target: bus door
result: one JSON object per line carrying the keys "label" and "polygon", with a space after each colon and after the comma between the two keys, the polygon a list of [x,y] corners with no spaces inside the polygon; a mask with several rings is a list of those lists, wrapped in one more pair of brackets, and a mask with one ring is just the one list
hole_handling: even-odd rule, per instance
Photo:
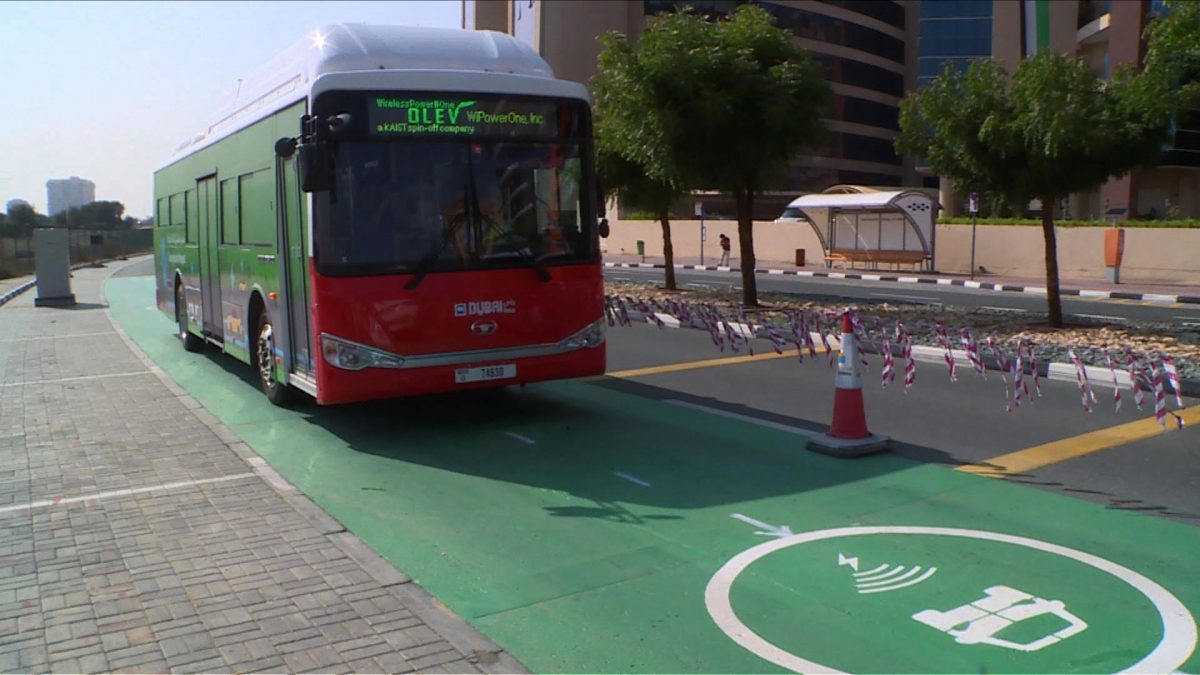
{"label": "bus door", "polygon": [[198,180],[197,189],[199,212],[199,264],[203,329],[204,333],[213,336],[223,336],[221,305],[220,273],[218,255],[220,240],[218,229],[219,210],[217,198],[217,181],[215,175]]}
{"label": "bus door", "polygon": [[302,201],[306,197],[299,189],[295,156],[287,159],[277,159],[277,192],[279,203],[284,206],[278,210],[278,232],[281,263],[281,286],[287,309],[287,317],[281,319],[286,331],[285,360],[290,355],[291,365],[287,372],[299,372],[311,376],[314,370],[310,302],[307,230],[303,215]]}

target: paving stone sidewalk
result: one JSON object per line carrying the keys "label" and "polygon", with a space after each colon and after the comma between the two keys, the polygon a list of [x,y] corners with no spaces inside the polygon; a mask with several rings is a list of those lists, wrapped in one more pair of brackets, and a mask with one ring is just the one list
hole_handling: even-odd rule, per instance
{"label": "paving stone sidewalk", "polygon": [[35,308],[29,291],[0,307],[0,672],[524,672],[521,665],[418,587],[291,486],[143,356],[110,320],[101,298],[101,284],[118,265],[76,271],[71,284],[80,304],[72,309]]}

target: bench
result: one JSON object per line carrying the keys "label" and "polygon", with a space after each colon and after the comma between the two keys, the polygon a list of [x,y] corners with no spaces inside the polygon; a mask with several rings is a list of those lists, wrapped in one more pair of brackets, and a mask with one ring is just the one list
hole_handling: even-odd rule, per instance
{"label": "bench", "polygon": [[856,262],[862,262],[869,263],[875,269],[879,263],[918,265],[924,263],[927,258],[924,251],[853,249],[833,249],[825,257],[827,265],[831,266],[835,263],[841,263],[844,267]]}

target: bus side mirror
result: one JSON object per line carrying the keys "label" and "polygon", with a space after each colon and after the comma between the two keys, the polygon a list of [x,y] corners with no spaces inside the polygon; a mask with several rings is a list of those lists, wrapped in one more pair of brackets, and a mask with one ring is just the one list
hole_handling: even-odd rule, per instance
{"label": "bus side mirror", "polygon": [[298,146],[298,169],[301,188],[306,193],[329,191],[334,184],[334,172],[331,152],[326,143],[309,143]]}
{"label": "bus side mirror", "polygon": [[604,190],[598,179],[595,183],[597,211],[599,219],[597,225],[597,229],[598,233],[601,238],[607,238],[610,233],[610,229],[608,221],[606,217],[606,202]]}
{"label": "bus side mirror", "polygon": [[278,157],[284,159],[290,158],[295,152],[297,148],[297,144],[296,139],[284,137],[278,140],[275,145],[275,151]]}

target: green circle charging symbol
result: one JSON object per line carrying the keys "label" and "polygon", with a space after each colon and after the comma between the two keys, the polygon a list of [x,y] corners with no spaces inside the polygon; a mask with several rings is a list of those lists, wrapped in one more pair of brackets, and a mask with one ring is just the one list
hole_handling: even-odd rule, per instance
{"label": "green circle charging symbol", "polygon": [[[1190,612],[1177,598],[1159,584],[1139,573],[1095,555],[1055,544],[1020,536],[972,529],[915,526],[865,526],[828,529],[796,534],[760,544],[738,554],[718,570],[706,587],[705,600],[708,612],[719,627],[736,643],[767,661],[797,672],[838,673],[842,671],[809,660],[786,651],[759,636],[736,616],[730,600],[730,590],[737,577],[753,563],[774,552],[791,547],[824,540],[869,535],[931,535],[990,541],[1020,546],[1064,557],[1087,565],[1117,578],[1142,594],[1152,603],[1162,620],[1162,637],[1157,646],[1140,660],[1121,672],[1173,672],[1191,657],[1197,643],[1197,625]],[[959,644],[986,644],[1024,652],[1035,651],[1083,632],[1087,627],[1086,622],[1069,612],[1061,601],[1038,598],[1013,588],[997,585],[985,589],[985,596],[967,605],[945,611],[926,610],[913,615],[914,620],[952,635]],[[995,635],[999,628],[1025,618],[1051,613],[1066,623],[1066,628],[1038,640],[1022,643],[1000,640]],[[901,577],[918,579],[917,572],[910,570],[903,572],[881,572],[877,582],[864,582],[859,585],[859,593],[895,585]],[[839,565],[853,562],[857,570],[857,560],[839,557]],[[934,574],[926,570],[922,580]]]}

